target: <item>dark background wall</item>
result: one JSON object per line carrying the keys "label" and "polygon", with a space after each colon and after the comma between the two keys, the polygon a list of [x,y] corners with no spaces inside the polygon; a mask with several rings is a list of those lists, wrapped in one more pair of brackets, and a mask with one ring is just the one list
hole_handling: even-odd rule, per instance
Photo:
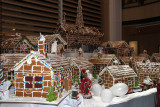
{"label": "dark background wall", "polygon": [[143,52],[143,50],[147,50],[148,54],[150,55],[155,52],[159,52],[160,40],[160,24],[157,23],[159,22],[155,23],[155,24],[159,24],[157,25],[152,24],[148,25],[146,24],[127,26],[123,26],[123,28],[122,35],[123,33],[122,39],[128,41],[126,42],[133,41],[138,41],[138,54]]}

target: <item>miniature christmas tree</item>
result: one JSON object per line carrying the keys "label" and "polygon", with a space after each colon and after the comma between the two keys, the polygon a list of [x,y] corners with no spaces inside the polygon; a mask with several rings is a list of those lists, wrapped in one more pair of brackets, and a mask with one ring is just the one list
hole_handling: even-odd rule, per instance
{"label": "miniature christmas tree", "polygon": [[97,75],[93,72],[93,75],[94,79],[97,79]]}
{"label": "miniature christmas tree", "polygon": [[0,68],[0,86],[4,81],[3,72],[3,68],[1,63]]}
{"label": "miniature christmas tree", "polygon": [[139,82],[137,81],[135,81],[135,87],[139,87]]}
{"label": "miniature christmas tree", "polygon": [[51,102],[56,100],[57,98],[57,97],[54,91],[53,92],[53,87],[51,86],[49,86],[49,88],[46,100],[47,101]]}
{"label": "miniature christmas tree", "polygon": [[76,81],[79,85],[79,79],[77,75],[76,73],[74,76],[74,80],[73,80],[75,84]]}

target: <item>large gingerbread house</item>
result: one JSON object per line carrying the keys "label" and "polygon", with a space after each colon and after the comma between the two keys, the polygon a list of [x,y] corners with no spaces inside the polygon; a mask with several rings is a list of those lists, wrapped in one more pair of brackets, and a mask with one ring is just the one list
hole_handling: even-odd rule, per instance
{"label": "large gingerbread house", "polygon": [[54,90],[57,94],[58,97],[61,97],[61,93],[65,90],[64,89],[67,91],[71,89],[72,85],[72,72],[74,71],[74,67],[72,67],[70,66],[70,62],[64,57],[60,56],[56,54],[46,54],[45,47],[45,38],[43,41],[41,38],[39,42],[38,40],[38,51],[33,51],[25,57],[19,62],[10,70],[13,70],[14,72],[14,80],[15,94],[16,96],[29,97],[46,97],[46,95],[48,92],[49,86],[53,86]]}
{"label": "large gingerbread house", "polygon": [[138,77],[138,80],[140,84],[142,84],[144,80],[145,77],[148,76],[152,79],[151,80],[156,82],[157,80],[158,79],[159,79],[160,65],[160,63],[153,62],[147,63],[137,62],[136,65],[136,69]]}
{"label": "large gingerbread house", "polygon": [[110,41],[106,42],[102,44],[104,48],[105,53],[106,53],[109,54],[107,53],[112,54],[116,54],[118,56],[131,56],[133,51],[133,47],[132,49],[125,41]]}
{"label": "large gingerbread house", "polygon": [[104,88],[109,88],[113,86],[114,84],[119,83],[126,83],[124,84],[128,85],[129,91],[131,91],[133,89],[134,85],[135,77],[137,77],[137,75],[132,68],[131,68],[127,65],[121,65],[117,66],[115,65],[113,66],[108,66],[103,69],[99,74],[102,80],[102,84],[106,87]]}
{"label": "large gingerbread house", "polygon": [[67,40],[68,45],[67,49],[70,50],[79,49],[81,46],[85,52],[89,51],[91,52],[99,46],[100,46],[101,42],[100,38],[103,36],[103,32],[102,34],[96,27],[90,27],[84,26],[83,16],[82,11],[81,0],[78,0],[77,14],[76,23],[74,24],[66,23],[65,16],[62,23],[60,23],[60,25],[58,29],[57,28],[56,33],[60,33],[65,40]]}
{"label": "large gingerbread house", "polygon": [[25,36],[21,35],[18,35],[20,36],[16,36],[7,38],[2,38],[2,41],[0,45],[1,45],[1,53],[24,53],[22,54],[26,53],[30,53],[31,50],[35,50],[38,48],[34,45],[36,44],[31,43],[29,39]]}
{"label": "large gingerbread house", "polygon": [[95,74],[99,74],[100,72],[100,70],[101,72],[104,67],[113,65],[118,64],[118,65],[121,64],[121,63],[117,57],[113,54],[105,54],[101,53],[97,53],[93,55],[89,60],[92,64],[93,62],[94,67],[93,65],[93,71]]}
{"label": "large gingerbread house", "polygon": [[151,57],[151,61],[154,62],[160,62],[160,53],[153,53]]}

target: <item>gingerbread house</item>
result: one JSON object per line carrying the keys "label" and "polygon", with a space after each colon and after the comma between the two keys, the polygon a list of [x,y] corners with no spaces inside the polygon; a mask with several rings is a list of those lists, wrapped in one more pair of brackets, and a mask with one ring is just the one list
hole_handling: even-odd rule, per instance
{"label": "gingerbread house", "polygon": [[94,67],[93,65],[93,71],[95,74],[99,74],[100,70],[101,72],[104,67],[113,65],[118,64],[118,65],[121,64],[121,63],[117,57],[113,54],[105,54],[101,53],[97,53],[93,55],[89,60],[92,64],[93,62]]}
{"label": "gingerbread house", "polygon": [[57,94],[57,97],[61,97],[61,93],[65,90],[64,89],[67,91],[71,89],[72,85],[72,72],[74,71],[74,67],[72,67],[70,66],[70,62],[64,57],[60,56],[56,54],[46,54],[45,47],[45,38],[43,37],[42,39],[42,36],[38,42],[38,51],[33,51],[25,57],[12,68],[11,70],[14,71],[14,80],[15,94],[16,96],[29,97],[46,97],[46,96],[48,92],[49,86],[53,86],[54,90]]}
{"label": "gingerbread house", "polygon": [[159,80],[160,63],[153,62],[147,63],[137,62],[136,65],[136,69],[138,77],[138,80],[140,84],[142,84],[144,80],[144,77],[148,76],[152,79],[151,80],[156,82],[157,80],[158,78]]}
{"label": "gingerbread house", "polygon": [[126,83],[124,84],[128,85],[129,91],[131,91],[133,89],[134,85],[135,77],[137,77],[137,75],[132,68],[131,68],[127,65],[121,65],[117,66],[115,65],[113,66],[108,66],[103,69],[99,74],[99,76],[100,76],[102,80],[102,84],[106,87],[104,88],[109,88],[113,86],[114,84],[119,83]]}
{"label": "gingerbread house", "polygon": [[67,49],[70,50],[79,49],[81,46],[85,53],[86,52],[93,52],[93,50],[97,48],[99,45],[100,47],[101,42],[101,38],[104,34],[99,31],[96,27],[92,27],[84,26],[83,16],[82,11],[81,0],[78,0],[77,15],[76,22],[77,23],[73,24],[66,23],[65,16],[62,23],[60,23],[60,25],[58,29],[57,28],[56,33],[60,33],[65,40],[67,40],[68,45]]}
{"label": "gingerbread house", "polygon": [[160,53],[153,53],[151,57],[151,61],[154,62],[160,62]]}
{"label": "gingerbread house", "polygon": [[30,41],[27,37],[22,35],[22,36],[20,35],[18,36],[17,36],[6,38],[1,38],[3,39],[0,45],[1,45],[1,53],[30,53],[31,50],[36,50],[37,48],[34,44],[30,42]]}
{"label": "gingerbread house", "polygon": [[[45,49],[47,53],[51,53],[52,43],[53,45],[54,41],[57,41],[58,52],[59,51],[64,48],[67,44],[67,42],[62,38],[60,34],[53,34],[51,35],[45,35],[45,41],[46,49]],[[35,37],[36,36],[32,37],[34,36],[27,36],[27,37],[31,42],[32,43],[36,45],[37,46],[39,45],[37,44],[39,39],[41,38],[39,36]]]}
{"label": "gingerbread house", "polygon": [[110,54],[116,54],[118,56],[131,56],[133,51],[133,47],[132,49],[125,41],[110,41],[103,43],[103,45],[105,53]]}

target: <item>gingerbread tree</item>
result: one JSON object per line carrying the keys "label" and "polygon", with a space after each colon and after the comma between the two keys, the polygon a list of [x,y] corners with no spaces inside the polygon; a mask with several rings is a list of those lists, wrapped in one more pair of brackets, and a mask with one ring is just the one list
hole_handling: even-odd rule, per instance
{"label": "gingerbread tree", "polygon": [[0,85],[4,82],[3,71],[3,67],[1,62],[0,67]]}
{"label": "gingerbread tree", "polygon": [[58,98],[57,97],[54,91],[52,86],[49,86],[48,94],[47,95],[46,100],[50,102],[54,101]]}

